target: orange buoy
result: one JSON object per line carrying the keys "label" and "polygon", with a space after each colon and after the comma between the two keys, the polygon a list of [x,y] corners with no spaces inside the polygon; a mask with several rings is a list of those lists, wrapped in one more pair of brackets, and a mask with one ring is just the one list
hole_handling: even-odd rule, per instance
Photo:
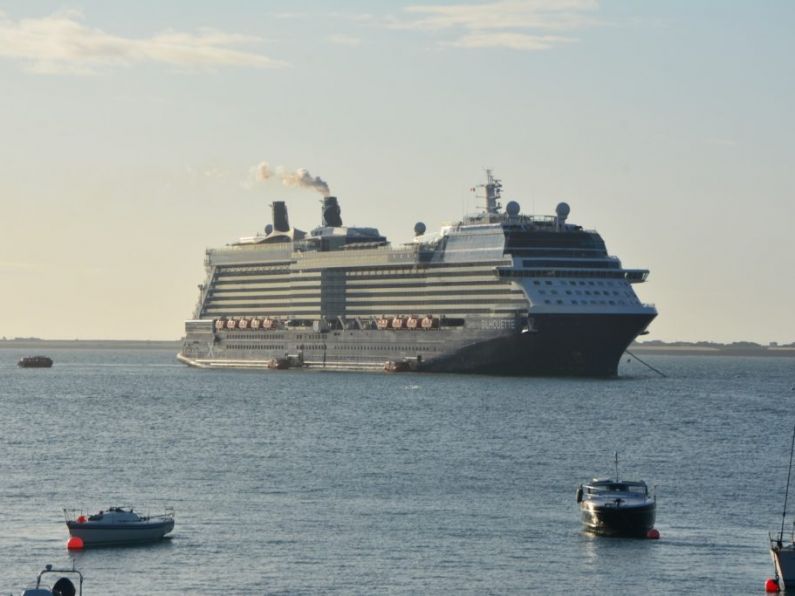
{"label": "orange buoy", "polygon": [[658,539],[660,538],[660,534],[658,530],[654,528],[651,529],[646,532],[646,537],[649,539]]}
{"label": "orange buoy", "polygon": [[765,583],[765,591],[768,593],[775,593],[780,592],[780,587],[777,579],[772,578],[768,578]]}
{"label": "orange buoy", "polygon": [[86,515],[80,515],[77,519],[76,521],[81,524],[86,522],[87,520],[88,519],[84,516]]}
{"label": "orange buoy", "polygon": [[67,543],[67,549],[72,550],[80,550],[84,548],[84,543],[81,537],[72,536]]}

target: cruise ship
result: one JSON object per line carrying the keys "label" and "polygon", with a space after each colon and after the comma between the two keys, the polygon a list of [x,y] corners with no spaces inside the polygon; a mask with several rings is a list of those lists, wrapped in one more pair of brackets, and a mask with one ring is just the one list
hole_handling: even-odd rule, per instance
{"label": "cruise ship", "polygon": [[413,241],[394,247],[376,228],[343,226],[339,201],[334,195],[322,198],[322,224],[307,233],[291,226],[284,201],[272,203],[273,221],[261,233],[206,252],[206,280],[199,286],[200,296],[192,319],[185,322],[185,336],[179,360],[191,366],[206,368],[291,368],[472,373],[503,375],[554,375],[608,377],[616,375],[622,353],[658,314],[653,305],[641,303],[632,286],[645,281],[649,270],[624,268],[618,258],[609,254],[599,233],[569,222],[570,208],[565,202],[557,205],[554,216],[523,215],[515,200],[501,206],[501,184],[488,169],[484,189],[485,210],[430,234],[422,222],[415,224]]}

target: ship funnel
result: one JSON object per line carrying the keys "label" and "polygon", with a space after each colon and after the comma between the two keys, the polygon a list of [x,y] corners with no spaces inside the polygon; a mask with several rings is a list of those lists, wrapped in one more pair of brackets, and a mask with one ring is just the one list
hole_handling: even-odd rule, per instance
{"label": "ship funnel", "polygon": [[342,227],[342,222],[340,214],[340,209],[337,197],[331,196],[327,196],[323,198],[322,217],[322,225],[329,227]]}
{"label": "ship funnel", "polygon": [[273,229],[278,232],[288,232],[290,229],[287,210],[285,203],[282,201],[274,201],[272,205],[273,215]]}

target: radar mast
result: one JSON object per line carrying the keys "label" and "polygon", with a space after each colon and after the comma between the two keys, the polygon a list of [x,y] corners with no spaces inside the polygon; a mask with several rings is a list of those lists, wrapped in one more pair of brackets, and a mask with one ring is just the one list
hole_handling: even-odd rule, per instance
{"label": "radar mast", "polygon": [[486,214],[498,214],[501,207],[500,202],[502,185],[500,180],[494,177],[491,169],[486,169],[487,179],[487,183],[479,185],[480,188],[484,188],[486,192]]}

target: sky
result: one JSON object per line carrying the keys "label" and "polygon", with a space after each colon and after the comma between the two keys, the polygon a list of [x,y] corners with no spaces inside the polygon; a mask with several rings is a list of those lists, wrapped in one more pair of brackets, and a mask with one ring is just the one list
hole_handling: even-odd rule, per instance
{"label": "sky", "polygon": [[[598,231],[625,267],[650,269],[649,281],[634,288],[660,311],[644,340],[795,342],[795,109],[795,3],[787,0],[629,2],[604,0],[392,1],[243,1],[34,2],[0,1],[0,337],[38,337],[52,339],[178,339],[194,310],[204,276],[204,251],[259,232],[271,221],[270,203],[285,200],[293,226],[308,231],[320,223],[320,194],[302,185],[285,185],[296,172],[325,183],[341,203],[343,223],[378,227],[395,245],[410,241],[415,222],[423,221],[431,231],[478,209],[471,187],[483,182],[488,167],[503,181],[504,200],[517,200],[525,213],[551,214],[561,200],[572,206],[569,221]],[[273,176],[257,176],[265,162]]]}

